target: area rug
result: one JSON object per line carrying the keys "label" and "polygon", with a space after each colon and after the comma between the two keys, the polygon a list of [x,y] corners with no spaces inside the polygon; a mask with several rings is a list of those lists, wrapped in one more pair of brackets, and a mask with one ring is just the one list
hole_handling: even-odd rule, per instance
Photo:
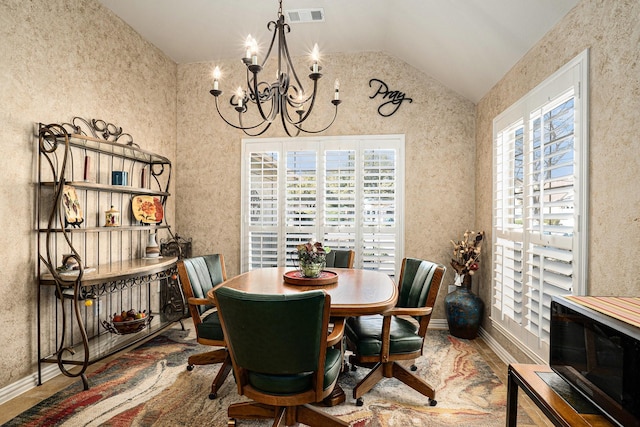
{"label": "area rug", "polygon": [[[219,366],[196,366],[193,371],[186,371],[186,360],[190,354],[210,350],[196,342],[191,331],[174,328],[99,368],[89,376],[90,390],[84,391],[80,380],[11,420],[4,426],[103,426],[107,427],[144,426],[227,426],[226,408],[229,404],[245,398],[238,396],[232,374],[228,377],[215,400],[208,399],[209,387]],[[364,396],[364,406],[358,407],[351,395],[353,387],[369,371],[363,367],[341,376],[340,383],[347,396],[346,403],[323,409],[349,422],[352,427],[407,426],[452,426],[463,427],[505,426],[506,412],[506,388],[495,375],[470,342],[450,336],[447,331],[435,330],[427,334],[424,356],[417,360],[418,374],[427,380],[436,390],[437,405],[433,407],[426,404],[426,398],[394,379],[384,379]],[[518,426],[534,425],[523,410],[518,410]],[[238,426],[269,426],[271,422],[238,420]]]}

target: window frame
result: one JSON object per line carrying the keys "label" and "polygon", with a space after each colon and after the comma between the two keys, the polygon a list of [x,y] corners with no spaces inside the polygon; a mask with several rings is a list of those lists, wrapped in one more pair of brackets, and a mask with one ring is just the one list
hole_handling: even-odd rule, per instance
{"label": "window frame", "polygon": [[[548,341],[544,336],[544,314],[550,304],[542,294],[538,296],[539,304],[538,308],[539,322],[535,326],[537,332],[528,331],[527,315],[535,309],[528,306],[528,292],[537,290],[530,284],[535,280],[530,277],[538,264],[531,260],[540,248],[569,246],[571,255],[571,294],[585,296],[588,270],[588,229],[589,161],[588,157],[589,137],[589,102],[588,95],[589,49],[583,51],[493,120],[493,135],[492,243],[491,263],[492,267],[491,321],[493,326],[512,341],[528,356],[539,363],[545,363],[548,359]],[[531,224],[527,219],[527,212],[534,204],[526,199],[533,198],[528,181],[534,172],[523,171],[521,218],[522,226],[516,226],[516,213],[512,222],[500,221],[508,216],[504,202],[510,195],[514,202],[510,207],[515,207],[515,193],[505,194],[504,178],[507,167],[514,167],[514,162],[505,166],[506,161],[514,161],[515,155],[498,161],[504,132],[508,129],[515,130],[517,122],[522,125],[524,142],[522,164],[525,169],[532,161],[529,151],[533,152],[534,136],[530,125],[534,120],[536,110],[543,113],[551,110],[550,105],[560,105],[563,97],[572,89],[574,122],[573,135],[573,223],[572,237],[556,236],[551,233],[546,234],[527,229]],[[518,252],[520,252],[522,290],[520,294],[522,301],[517,305],[522,311],[520,321],[505,315],[509,308],[503,292],[508,281],[518,279],[502,276],[508,270],[500,269],[506,262],[513,261],[511,271],[517,274]],[[499,265],[496,260],[501,256],[498,252],[505,250],[504,242],[520,245],[520,249],[516,248],[512,258],[503,253]],[[515,153],[515,138],[510,139],[511,154]]]}
{"label": "window frame", "polygon": [[[404,255],[404,232],[405,138],[402,134],[386,135],[324,136],[293,138],[242,138],[241,221],[241,271],[246,272],[252,268],[250,234],[257,228],[251,224],[251,187],[251,153],[278,152],[277,167],[277,228],[272,223],[269,228],[271,234],[277,229],[277,243],[274,250],[276,254],[271,259],[279,266],[292,266],[291,249],[282,251],[281,246],[288,247],[292,242],[286,238],[293,227],[285,221],[282,215],[287,210],[287,153],[311,150],[317,153],[316,205],[315,212],[317,222],[313,236],[321,241],[327,233],[339,233],[336,227],[326,223],[324,209],[325,203],[328,198],[325,168],[325,152],[355,150],[355,193],[356,204],[355,223],[348,230],[353,236],[356,254],[354,267],[375,269],[371,263],[363,260],[364,236],[375,235],[376,230],[385,232],[384,226],[369,228],[370,233],[365,233],[363,225],[364,187],[362,166],[364,161],[361,155],[367,150],[395,150],[394,190],[395,206],[393,233],[394,247],[393,262],[387,266],[391,276],[397,275]],[[335,248],[333,244],[326,244],[330,247]]]}

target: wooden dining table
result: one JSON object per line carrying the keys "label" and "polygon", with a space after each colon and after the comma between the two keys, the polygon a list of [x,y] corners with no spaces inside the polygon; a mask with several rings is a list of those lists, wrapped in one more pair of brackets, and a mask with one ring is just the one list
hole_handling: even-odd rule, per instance
{"label": "wooden dining table", "polygon": [[[379,314],[394,307],[397,301],[398,295],[397,286],[388,274],[371,270],[335,268],[330,268],[326,270],[337,274],[337,282],[330,284],[316,284],[312,281],[302,280],[296,280],[296,285],[286,281],[284,275],[292,273],[292,267],[272,267],[252,270],[234,277],[211,289],[207,294],[208,299],[215,302],[214,295],[216,289],[223,286],[251,293],[266,294],[291,294],[316,289],[321,289],[327,292],[331,297],[331,317],[346,317]],[[332,394],[325,399],[324,403],[328,406],[333,406],[346,401],[345,393],[340,386],[336,385]]]}
{"label": "wooden dining table", "polygon": [[[397,299],[397,286],[388,274],[371,270],[335,268],[330,268],[326,271],[337,273],[337,283],[322,285],[316,285],[313,281],[299,280],[300,284],[294,284],[285,281],[284,275],[292,271],[292,267],[272,267],[252,270],[234,277],[218,285],[240,290],[251,293],[268,294],[291,294],[316,289],[321,289],[327,292],[331,297],[331,316],[336,317],[346,317],[379,314],[395,306]],[[218,287],[215,287],[206,294],[210,300],[214,300],[213,295]]]}

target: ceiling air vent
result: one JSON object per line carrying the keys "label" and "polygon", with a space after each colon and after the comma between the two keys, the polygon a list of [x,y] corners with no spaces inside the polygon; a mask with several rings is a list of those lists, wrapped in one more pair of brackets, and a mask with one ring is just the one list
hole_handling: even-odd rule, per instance
{"label": "ceiling air vent", "polygon": [[323,8],[316,8],[312,9],[306,9],[284,10],[287,17],[287,21],[290,23],[297,23],[320,22],[324,22],[324,12]]}

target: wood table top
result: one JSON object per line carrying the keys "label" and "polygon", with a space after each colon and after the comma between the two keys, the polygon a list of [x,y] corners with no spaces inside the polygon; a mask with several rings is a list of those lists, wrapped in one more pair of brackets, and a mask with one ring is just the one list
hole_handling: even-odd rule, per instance
{"label": "wood table top", "polygon": [[334,268],[326,269],[338,273],[338,281],[334,284],[315,286],[300,285],[285,283],[284,274],[293,269],[290,267],[276,267],[257,269],[241,274],[222,283],[208,292],[207,297],[213,300],[213,294],[219,285],[252,293],[277,294],[288,294],[317,289],[321,289],[327,292],[331,297],[331,312],[332,316],[344,317],[377,314],[381,313],[395,306],[397,299],[397,287],[394,282],[387,274],[371,270]]}

